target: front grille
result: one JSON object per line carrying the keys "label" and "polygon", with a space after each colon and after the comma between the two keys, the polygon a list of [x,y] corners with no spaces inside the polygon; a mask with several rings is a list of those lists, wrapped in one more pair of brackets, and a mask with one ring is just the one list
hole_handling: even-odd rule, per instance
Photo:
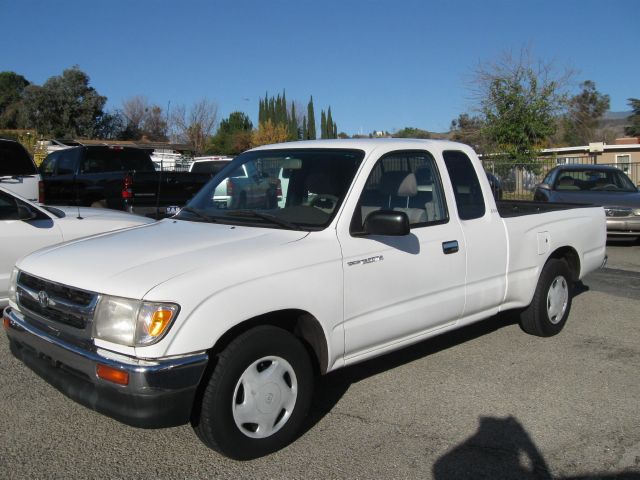
{"label": "front grille", "polygon": [[84,331],[92,320],[98,298],[97,294],[46,280],[21,271],[18,278],[17,287],[18,303],[22,310],[41,321],[51,322],[55,326],[63,325]]}
{"label": "front grille", "polygon": [[633,213],[633,209],[629,208],[619,207],[607,207],[606,206],[605,211],[607,217],[627,217],[632,215]]}

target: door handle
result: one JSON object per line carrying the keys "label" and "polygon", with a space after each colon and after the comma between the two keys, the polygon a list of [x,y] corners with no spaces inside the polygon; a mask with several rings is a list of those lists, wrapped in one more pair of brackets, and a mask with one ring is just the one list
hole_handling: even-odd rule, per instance
{"label": "door handle", "polygon": [[448,254],[457,253],[459,250],[459,246],[458,241],[453,240],[453,241],[442,242],[442,246],[444,254]]}

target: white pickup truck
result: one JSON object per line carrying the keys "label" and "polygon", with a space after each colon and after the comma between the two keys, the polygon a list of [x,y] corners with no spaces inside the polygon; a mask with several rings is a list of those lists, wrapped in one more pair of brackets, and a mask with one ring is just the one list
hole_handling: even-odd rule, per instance
{"label": "white pickup truck", "polygon": [[[191,423],[205,444],[235,458],[253,458],[286,446],[299,433],[310,404],[315,377],[510,310],[518,310],[523,331],[540,336],[556,335],[563,327],[570,312],[572,285],[605,262],[605,216],[602,207],[494,201],[487,178],[473,150],[462,144],[440,141],[395,139],[311,141],[268,146],[242,153],[209,182],[176,216],[154,223],[42,250],[19,261],[13,272],[4,324],[13,354],[67,396],[95,410],[130,425],[149,428]],[[287,179],[284,205],[264,203],[262,208],[220,208],[214,200],[216,187],[245,163],[265,177],[285,172]]]}

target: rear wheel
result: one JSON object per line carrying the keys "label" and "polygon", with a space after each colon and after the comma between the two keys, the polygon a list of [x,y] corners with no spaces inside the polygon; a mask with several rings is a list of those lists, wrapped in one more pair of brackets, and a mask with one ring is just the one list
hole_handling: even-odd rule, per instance
{"label": "rear wheel", "polygon": [[285,330],[270,326],[261,326],[252,329],[239,336],[226,347],[221,354],[204,391],[199,419],[194,422],[194,428],[199,437],[207,446],[233,458],[240,459],[255,458],[275,451],[285,446],[293,440],[299,431],[309,408],[313,386],[313,372],[309,356],[305,348],[298,339]]}
{"label": "rear wheel", "polygon": [[572,285],[571,274],[566,261],[559,259],[550,259],[543,268],[531,304],[520,314],[520,326],[527,333],[538,336],[547,337],[555,335],[563,329],[570,311],[572,298]]}

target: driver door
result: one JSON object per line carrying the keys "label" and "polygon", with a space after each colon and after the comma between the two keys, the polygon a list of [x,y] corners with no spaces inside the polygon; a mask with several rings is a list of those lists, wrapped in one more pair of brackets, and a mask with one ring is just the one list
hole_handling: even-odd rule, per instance
{"label": "driver door", "polygon": [[[344,301],[345,361],[355,360],[360,356],[386,349],[399,342],[410,341],[431,331],[456,323],[464,309],[466,264],[464,239],[459,222],[449,217],[439,172],[434,157],[427,151],[401,151],[388,154],[382,157],[371,171],[353,216],[350,235],[340,239],[344,262]],[[359,234],[366,216],[372,211],[381,209],[405,212],[410,217],[410,235],[398,237]]]}

